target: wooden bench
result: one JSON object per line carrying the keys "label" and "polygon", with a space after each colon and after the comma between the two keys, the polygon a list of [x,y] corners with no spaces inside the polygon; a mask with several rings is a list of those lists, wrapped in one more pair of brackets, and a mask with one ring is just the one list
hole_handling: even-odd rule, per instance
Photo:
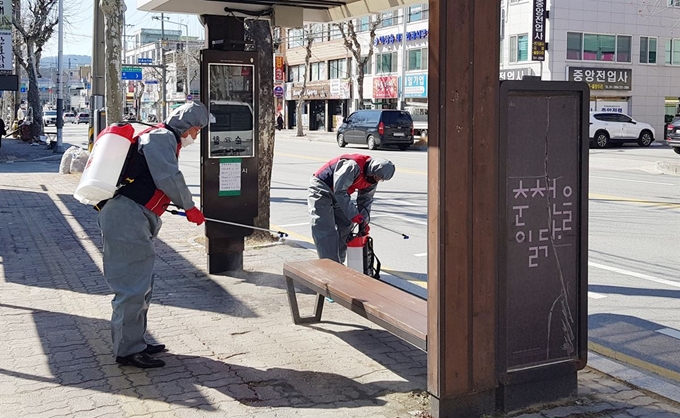
{"label": "wooden bench", "polygon": [[[320,322],[325,298],[328,297],[340,305],[366,318],[422,350],[427,351],[427,301],[379,280],[374,279],[345,266],[327,259],[301,261],[284,263],[283,270],[292,317],[295,324],[306,324]],[[295,282],[317,293],[314,315],[309,317],[300,317],[294,283]]]}

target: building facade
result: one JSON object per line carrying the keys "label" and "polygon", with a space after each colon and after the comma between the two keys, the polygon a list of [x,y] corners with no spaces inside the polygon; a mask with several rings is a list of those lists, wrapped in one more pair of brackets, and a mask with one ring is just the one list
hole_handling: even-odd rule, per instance
{"label": "building facade", "polygon": [[[428,5],[425,3],[355,20],[352,22],[356,32],[356,40],[360,46],[362,59],[367,56],[369,50],[373,49],[373,58],[364,66],[363,101],[359,99],[357,76],[358,72],[357,61],[346,45],[341,31],[335,24],[325,25],[312,25],[302,29],[289,29],[282,32],[281,48],[286,64],[285,102],[281,108],[287,127],[292,128],[296,122],[296,104],[302,93],[305,101],[303,108],[303,126],[307,129],[333,131],[342,123],[342,119],[358,108],[398,108],[410,110],[412,114],[427,116]],[[306,43],[312,37],[310,67],[305,69]],[[309,72],[305,95],[302,89],[305,72]],[[375,26],[375,37],[371,43],[370,31]],[[348,33],[346,26],[344,32]]]}
{"label": "building facade", "polygon": [[[139,117],[143,120],[161,120],[163,103],[169,110],[189,100],[199,99],[200,79],[199,50],[204,47],[204,41],[191,37],[182,36],[182,30],[161,30],[144,28],[129,36],[134,39],[134,44],[126,43],[124,67],[133,67],[141,68],[141,80],[123,80],[126,100],[126,113],[131,113]],[[161,66],[163,54],[165,55],[166,74],[164,79]],[[166,82],[165,99],[163,95],[162,82]]]}
{"label": "building facade", "polygon": [[623,0],[594,0],[546,1],[544,8],[547,12],[543,22],[547,47],[544,61],[532,61],[532,37],[535,19],[534,0],[502,0],[501,75],[506,78],[520,78],[523,74],[540,76],[544,80],[571,80],[587,82],[591,89],[591,110],[609,110],[627,114],[638,120],[652,124],[659,139],[663,137],[665,115],[674,115],[679,112],[680,82],[680,34],[676,27],[680,19],[680,3],[669,1],[640,3]]}

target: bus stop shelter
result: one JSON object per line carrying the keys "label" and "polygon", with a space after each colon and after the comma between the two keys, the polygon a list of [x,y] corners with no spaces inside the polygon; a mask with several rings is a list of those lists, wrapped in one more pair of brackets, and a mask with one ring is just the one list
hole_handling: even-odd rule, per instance
{"label": "bus stop shelter", "polygon": [[[499,394],[498,347],[498,308],[499,172],[499,68],[500,8],[498,0],[430,0],[429,57],[428,234],[428,280],[427,389],[431,396],[432,414],[437,417],[471,417],[494,412]],[[249,15],[271,11],[272,26],[299,27],[307,23],[341,21],[419,3],[426,0],[237,0],[225,1],[203,0],[138,0],[138,8],[143,11],[208,15],[229,15],[246,10]],[[541,385],[550,386],[553,382],[543,377]]]}

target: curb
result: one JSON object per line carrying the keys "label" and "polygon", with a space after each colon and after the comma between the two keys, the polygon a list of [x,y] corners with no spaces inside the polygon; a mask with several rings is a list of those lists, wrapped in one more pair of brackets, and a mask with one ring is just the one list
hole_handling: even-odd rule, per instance
{"label": "curb", "polygon": [[659,366],[622,353],[593,342],[588,342],[589,353],[587,367],[642,390],[676,403],[680,403],[680,373]]}

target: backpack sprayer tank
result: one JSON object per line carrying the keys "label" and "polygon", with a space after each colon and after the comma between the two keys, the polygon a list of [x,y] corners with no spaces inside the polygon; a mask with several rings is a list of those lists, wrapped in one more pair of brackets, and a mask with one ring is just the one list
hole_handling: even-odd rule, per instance
{"label": "backpack sprayer tank", "polygon": [[123,168],[131,146],[135,142],[134,135],[134,129],[132,125],[125,123],[118,123],[108,127],[98,135],[75,193],[74,197],[83,204],[96,204],[101,201],[113,197],[118,185]]}
{"label": "backpack sprayer tank", "polygon": [[358,233],[360,234],[352,235],[347,245],[347,252],[346,254],[347,266],[359,272],[374,278],[378,280],[381,266],[380,262],[375,255],[373,251],[373,242],[371,237],[367,234],[361,235],[363,232]]}

